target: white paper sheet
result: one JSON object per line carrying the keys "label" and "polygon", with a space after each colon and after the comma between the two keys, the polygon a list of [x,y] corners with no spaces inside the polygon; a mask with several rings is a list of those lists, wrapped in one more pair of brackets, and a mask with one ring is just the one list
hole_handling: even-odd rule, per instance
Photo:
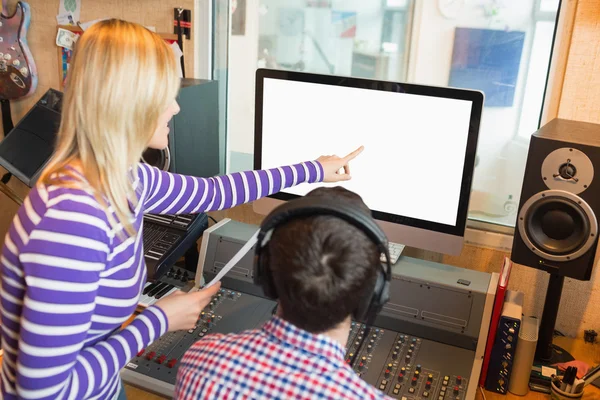
{"label": "white paper sheet", "polygon": [[181,58],[183,55],[183,53],[179,46],[177,42],[173,42],[171,45],[176,62],[179,76],[181,78],[183,78],[183,73],[181,67]]}
{"label": "white paper sheet", "polygon": [[59,25],[76,25],[76,21],[75,21],[73,16],[69,13],[70,14],[61,14],[56,16],[58,26]]}
{"label": "white paper sheet", "polygon": [[99,18],[101,19],[97,19],[83,23],[80,23],[80,26],[83,31],[87,30],[89,27],[96,23],[110,18]]}
{"label": "white paper sheet", "polygon": [[81,1],[83,0],[60,0],[58,14],[58,16],[65,16],[71,14],[73,18],[75,24],[80,21]]}

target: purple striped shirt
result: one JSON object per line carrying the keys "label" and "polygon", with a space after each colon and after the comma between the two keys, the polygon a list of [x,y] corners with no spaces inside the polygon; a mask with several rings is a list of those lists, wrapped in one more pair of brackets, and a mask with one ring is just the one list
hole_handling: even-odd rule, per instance
{"label": "purple striped shirt", "polygon": [[323,167],[316,161],[304,163],[267,170],[238,173],[207,179],[171,174],[143,164],[138,165],[138,179],[133,183],[141,198],[134,212],[134,226],[139,233],[134,237],[121,238],[122,225],[111,226],[107,215],[112,209],[105,210],[90,193],[82,189],[39,185],[32,189],[16,216],[6,236],[0,258],[2,347],[4,351],[1,374],[1,386],[3,399],[115,399],[121,387],[119,372],[133,356],[167,331],[168,323],[165,314],[156,306],[148,307],[125,328],[120,328],[135,310],[146,276],[142,245],[143,213],[165,214],[192,213],[220,210],[255,200],[299,183],[322,181]]}

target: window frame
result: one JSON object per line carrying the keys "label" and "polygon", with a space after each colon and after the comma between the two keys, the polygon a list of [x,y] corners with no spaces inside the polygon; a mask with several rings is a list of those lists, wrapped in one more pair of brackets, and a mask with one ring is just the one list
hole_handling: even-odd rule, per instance
{"label": "window frame", "polygon": [[[548,76],[551,72],[551,66],[558,38],[557,34],[562,11],[561,8],[561,4],[567,3],[563,1],[559,1],[559,7],[557,12],[558,16],[558,20],[556,20],[555,14],[551,12],[544,12],[540,11],[542,0],[535,0],[535,4],[533,12],[533,24],[532,37],[530,41],[528,50],[530,55],[532,50],[535,37],[538,27],[538,22],[545,22],[556,21],[554,32],[554,45],[551,49],[550,58],[550,62],[548,66],[548,70],[545,89],[546,92],[548,88]],[[529,146],[529,140],[520,135],[519,135],[518,128],[515,132],[512,140],[519,145]],[[538,121],[538,130],[542,125],[542,117],[545,105],[545,97],[542,100],[542,108],[540,113],[540,117]],[[525,89],[521,94],[520,102],[522,106],[525,96]],[[529,70],[523,84],[526,88],[529,76]],[[522,107],[520,106],[518,116],[519,122],[522,114]],[[528,60],[526,67],[527,69],[529,66],[529,62]]]}
{"label": "window frame", "polygon": [[[565,74],[568,55],[574,25],[577,2],[570,0],[561,0],[559,4],[558,17],[554,32],[554,43],[552,47],[548,72],[540,117],[539,126],[543,126],[548,122],[557,117]],[[506,251],[511,249],[515,228],[508,226],[472,219],[468,217],[466,226],[465,243]],[[535,21],[552,19],[552,13],[539,11],[541,0],[536,0],[534,15]],[[529,145],[528,141],[518,137],[518,131],[513,139],[520,145]]]}
{"label": "window frame", "polygon": [[[555,26],[554,41],[551,52],[549,67],[539,122],[539,126],[543,126],[551,120],[557,117],[565,74],[568,55],[575,18],[577,1],[569,0],[561,0],[559,4],[558,19]],[[465,232],[465,243],[477,246],[510,251],[515,228],[490,222],[484,222],[467,217]],[[415,30],[415,23],[422,13],[422,1],[408,0],[408,6],[406,11],[410,16],[407,22],[407,29],[412,33],[406,40],[406,55],[402,60],[407,82],[414,81],[414,70],[416,65],[414,48],[418,47],[419,39],[419,29]],[[201,49],[200,53],[205,52],[211,55],[200,57],[201,62],[195,65],[210,65],[209,69],[204,67],[201,75],[211,76],[214,68],[215,24],[214,18],[208,22],[210,39],[206,41],[209,46],[205,49]],[[535,0],[534,21],[554,20],[553,13],[540,11],[541,0]],[[208,16],[216,11],[215,0],[195,0],[209,10]],[[514,140],[520,145],[529,145],[528,141],[521,137],[515,132]],[[227,126],[226,155],[229,160],[229,128]],[[202,33],[195,38],[205,37]],[[227,109],[230,101],[226,101]],[[199,45],[203,40],[197,40]]]}

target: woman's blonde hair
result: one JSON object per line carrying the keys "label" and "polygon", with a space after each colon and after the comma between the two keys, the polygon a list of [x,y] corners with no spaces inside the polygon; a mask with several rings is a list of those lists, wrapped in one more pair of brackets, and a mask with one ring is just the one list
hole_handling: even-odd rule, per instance
{"label": "woman's blonde hair", "polygon": [[[176,62],[171,49],[158,35],[139,25],[121,20],[111,19],[94,24],[81,36],[76,45],[67,79],[56,151],[38,181],[44,184],[68,184],[60,178],[62,174],[75,176],[67,166],[79,160],[84,175],[95,197],[104,205],[112,205],[118,219],[130,236],[135,234],[131,219],[133,210],[139,202],[132,181],[137,173],[137,164],[157,128],[159,117],[176,98],[180,85]],[[108,216],[115,222],[109,211]]]}

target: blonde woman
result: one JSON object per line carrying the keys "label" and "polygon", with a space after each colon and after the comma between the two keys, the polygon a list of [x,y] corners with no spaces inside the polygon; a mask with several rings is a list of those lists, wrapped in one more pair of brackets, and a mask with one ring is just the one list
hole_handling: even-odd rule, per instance
{"label": "blonde woman", "polygon": [[3,398],[48,399],[125,398],[118,373],[131,357],[167,331],[191,328],[220,285],[192,294],[179,293],[164,298],[140,314],[124,330],[120,327],[134,311],[146,279],[142,245],[142,219],[144,213],[193,213],[227,208],[262,197],[293,184],[321,181],[332,182],[349,179],[348,163],[361,149],[343,158],[334,156],[267,171],[254,171],[207,179],[170,174],[137,162],[146,147],[165,148],[168,142],[168,122],[179,110],[176,100],[179,86],[176,64],[170,50],[157,35],[138,25],[117,20],[109,20],[92,25],[78,41],[68,79],[56,152],[39,180],[16,215],[4,242],[0,260],[2,284],[1,301],[2,347],[4,351],[1,378]]}

